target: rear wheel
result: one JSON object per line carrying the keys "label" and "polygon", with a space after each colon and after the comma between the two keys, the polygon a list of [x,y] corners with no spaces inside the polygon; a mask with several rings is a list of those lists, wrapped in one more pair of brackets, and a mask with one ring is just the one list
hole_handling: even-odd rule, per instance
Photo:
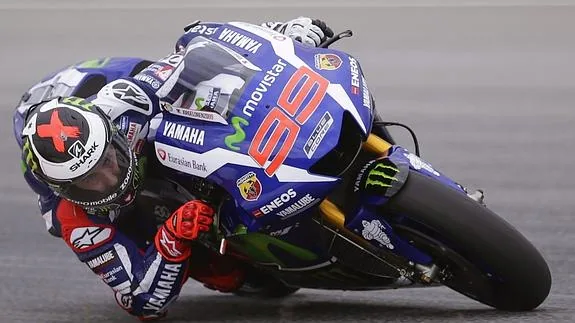
{"label": "rear wheel", "polygon": [[442,284],[480,302],[502,310],[519,311],[530,310],[540,305],[548,296],[551,285],[551,275],[547,264],[541,255],[530,242],[507,222],[490,210],[462,194],[429,177],[411,171],[402,190],[390,200],[382,211],[399,235],[403,237],[419,248],[429,253],[440,270],[439,276]]}

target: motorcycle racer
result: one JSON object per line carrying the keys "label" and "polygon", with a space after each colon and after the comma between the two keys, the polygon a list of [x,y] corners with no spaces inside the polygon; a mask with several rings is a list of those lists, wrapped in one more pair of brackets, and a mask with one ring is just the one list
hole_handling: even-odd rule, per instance
{"label": "motorcycle racer", "polygon": [[[210,288],[226,292],[235,290],[241,286],[245,274],[237,262],[199,248],[192,243],[203,232],[209,231],[215,211],[207,200],[192,200],[182,205],[159,226],[138,216],[134,206],[139,190],[149,171],[146,161],[154,159],[147,148],[155,136],[151,122],[161,111],[161,103],[168,106],[184,98],[182,90],[174,85],[179,76],[178,69],[188,57],[205,55],[203,45],[221,24],[211,23],[194,25],[178,41],[174,53],[148,66],[133,77],[120,78],[107,84],[95,96],[86,98],[60,94],[55,87],[39,96],[25,95],[14,116],[14,132],[22,151],[24,177],[29,185],[38,195],[39,206],[50,233],[63,239],[79,258],[112,289],[119,306],[143,320],[164,317],[168,307],[177,297],[188,276],[196,279]],[[261,25],[308,45],[317,46],[334,33],[322,21],[304,17],[300,17],[284,23],[266,23]],[[190,84],[197,85],[219,75],[221,71],[215,70],[196,80],[193,71],[204,67],[194,65],[188,75]],[[228,51],[226,59],[234,63],[237,54]],[[231,70],[226,70],[229,75],[241,75]],[[208,104],[201,108],[218,110]]]}

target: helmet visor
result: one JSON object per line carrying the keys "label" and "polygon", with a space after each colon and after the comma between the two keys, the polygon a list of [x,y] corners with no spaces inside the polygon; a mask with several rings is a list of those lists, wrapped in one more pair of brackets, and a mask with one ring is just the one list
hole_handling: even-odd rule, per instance
{"label": "helmet visor", "polygon": [[60,195],[80,205],[87,207],[99,207],[114,204],[124,205],[123,201],[115,201],[125,196],[123,196],[126,191],[132,188],[132,180],[134,175],[135,159],[127,144],[126,140],[122,134],[116,132],[108,146],[105,150],[97,164],[86,174],[60,190]]}

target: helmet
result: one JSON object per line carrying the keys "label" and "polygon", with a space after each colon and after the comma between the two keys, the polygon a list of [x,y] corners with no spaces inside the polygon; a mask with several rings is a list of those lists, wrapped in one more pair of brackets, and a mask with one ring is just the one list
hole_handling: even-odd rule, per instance
{"label": "helmet", "polygon": [[60,196],[89,210],[113,210],[127,205],[133,202],[140,179],[136,156],[129,146],[126,136],[116,128],[107,115],[97,106],[83,99],[75,97],[65,97],[41,103],[31,110],[22,133],[23,143],[23,157],[28,167],[37,178],[48,185]]}

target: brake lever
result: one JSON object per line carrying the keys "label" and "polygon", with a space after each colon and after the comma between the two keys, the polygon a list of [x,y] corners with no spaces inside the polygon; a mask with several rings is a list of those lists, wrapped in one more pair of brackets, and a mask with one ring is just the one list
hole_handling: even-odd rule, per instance
{"label": "brake lever", "polygon": [[348,30],[344,31],[335,35],[334,36],[334,37],[326,39],[326,40],[317,47],[321,48],[328,48],[329,46],[337,41],[342,40],[340,39],[350,37],[354,34],[353,33],[351,30]]}

